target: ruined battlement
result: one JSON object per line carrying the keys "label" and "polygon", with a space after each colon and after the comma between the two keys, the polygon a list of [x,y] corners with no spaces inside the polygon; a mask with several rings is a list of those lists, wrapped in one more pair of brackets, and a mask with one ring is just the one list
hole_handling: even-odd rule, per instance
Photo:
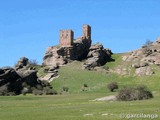
{"label": "ruined battlement", "polygon": [[61,47],[67,47],[72,46],[74,37],[74,32],[71,30],[60,30],[60,43],[59,43]]}
{"label": "ruined battlement", "polygon": [[83,25],[83,37],[86,39],[90,39],[91,41],[91,27],[88,25]]}
{"label": "ruined battlement", "polygon": [[[60,47],[72,47],[74,42],[74,32],[71,30],[60,30],[60,38],[59,43]],[[85,24],[84,26],[83,24],[82,32],[82,36],[80,37],[78,37],[78,39],[81,38],[81,39],[85,39],[91,41],[91,27],[90,26]]]}

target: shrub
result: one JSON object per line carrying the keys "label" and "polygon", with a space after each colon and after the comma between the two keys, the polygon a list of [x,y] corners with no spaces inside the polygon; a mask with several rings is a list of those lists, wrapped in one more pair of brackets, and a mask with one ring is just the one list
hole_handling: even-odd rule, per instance
{"label": "shrub", "polygon": [[57,94],[57,90],[56,92],[55,90],[50,88],[51,87],[46,87],[44,88],[43,89],[43,94],[48,95],[56,95]]}
{"label": "shrub", "polygon": [[24,87],[21,92],[21,94],[26,95],[28,92],[29,94],[29,92],[28,88]]}
{"label": "shrub", "polygon": [[83,84],[82,88],[81,86],[81,91],[87,91],[88,89],[88,85],[87,84]]}
{"label": "shrub", "polygon": [[118,85],[117,82],[112,82],[108,84],[107,87],[111,92],[114,92],[115,89],[118,89]]}
{"label": "shrub", "polygon": [[151,40],[147,39],[145,43],[145,46],[151,46],[153,42]]}
{"label": "shrub", "polygon": [[121,90],[119,92],[117,96],[117,100],[124,101],[141,100],[148,99],[150,98],[153,98],[153,96],[151,92],[146,88],[148,87],[143,86],[139,86],[137,87],[128,87],[124,88]]}
{"label": "shrub", "polygon": [[43,91],[42,90],[34,89],[33,92],[34,95],[43,95]]}
{"label": "shrub", "polygon": [[63,91],[68,92],[69,88],[65,86],[63,86],[62,89]]}
{"label": "shrub", "polygon": [[33,66],[37,66],[38,64],[37,60],[33,59],[31,60],[29,60],[29,64]]}
{"label": "shrub", "polygon": [[10,84],[11,83],[8,83],[2,86],[0,86],[0,96],[15,96],[17,94],[13,91],[10,91],[8,87]]}
{"label": "shrub", "polygon": [[8,85],[7,84],[0,87],[0,96],[7,96],[9,92],[8,89]]}
{"label": "shrub", "polygon": [[103,66],[103,69],[107,70],[108,71],[109,71],[109,67],[107,66]]}
{"label": "shrub", "polygon": [[88,87],[88,85],[86,84],[84,84],[83,87]]}

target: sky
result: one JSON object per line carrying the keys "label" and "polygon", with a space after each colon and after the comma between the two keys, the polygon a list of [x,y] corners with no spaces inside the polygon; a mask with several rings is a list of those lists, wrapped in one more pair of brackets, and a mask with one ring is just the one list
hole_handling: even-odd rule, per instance
{"label": "sky", "polygon": [[58,45],[59,41],[59,30],[64,29],[72,29],[74,32],[74,37],[76,38],[82,35],[82,24],[89,24],[92,28],[92,43],[96,43],[98,42],[103,44],[105,48],[111,49],[113,53],[119,53],[131,51],[139,48],[148,40],[155,41],[160,35],[160,0],[0,0],[0,67],[9,66],[14,66],[20,57],[26,57],[32,60],[37,60],[39,64],[41,64],[47,47],[52,46]]}

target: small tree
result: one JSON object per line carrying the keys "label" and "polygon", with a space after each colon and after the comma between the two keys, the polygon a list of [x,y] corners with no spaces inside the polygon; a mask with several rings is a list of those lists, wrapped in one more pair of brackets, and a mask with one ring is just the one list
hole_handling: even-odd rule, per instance
{"label": "small tree", "polygon": [[35,59],[31,59],[33,60],[29,60],[29,64],[33,66],[34,66],[38,65],[38,61]]}
{"label": "small tree", "polygon": [[147,39],[145,45],[146,46],[150,46],[153,42],[151,40]]}
{"label": "small tree", "polygon": [[111,92],[114,92],[115,89],[118,89],[118,85],[117,82],[112,82],[108,84],[107,87]]}
{"label": "small tree", "polygon": [[142,46],[143,50],[142,48],[143,53],[147,56],[151,54],[152,54],[152,50],[150,49],[150,45],[151,46],[153,42],[148,39],[147,41],[146,39],[146,43]]}

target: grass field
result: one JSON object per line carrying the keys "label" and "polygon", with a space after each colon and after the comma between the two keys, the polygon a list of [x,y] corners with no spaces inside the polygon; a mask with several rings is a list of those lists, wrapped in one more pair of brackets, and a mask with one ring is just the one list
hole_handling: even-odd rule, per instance
{"label": "grass field", "polygon": [[103,102],[89,101],[99,97],[106,95],[104,94],[71,94],[67,95],[47,96],[29,96],[31,95],[26,96],[6,97],[0,97],[0,119],[3,120],[116,120],[120,119],[120,114],[137,114],[141,113],[146,114],[159,114],[160,110],[160,105],[159,103],[160,99],[159,95],[156,95],[154,99],[146,100],[142,101],[124,102],[118,102],[116,101],[112,102],[106,101],[108,102]]}
{"label": "grass field", "polygon": [[[128,119],[126,118],[120,118],[120,113],[125,115],[130,114],[155,114],[159,115],[158,119],[160,119],[160,76],[159,74],[155,74],[151,76],[136,77],[134,76],[118,76],[117,74],[109,73],[101,69],[97,71],[92,71],[82,70],[81,67],[82,67],[80,62],[76,61],[72,63],[65,66],[61,67],[60,72],[59,70],[60,77],[56,79],[51,83],[56,90],[60,93],[64,86],[69,88],[68,92],[61,95],[45,96],[35,96],[31,95],[21,96],[23,95],[17,96],[13,96],[0,97],[0,120],[111,120]],[[111,92],[106,88],[107,84],[112,81],[116,81],[121,89],[125,86],[146,85],[152,92],[154,96],[153,99],[138,101],[123,102],[119,101],[93,101],[94,99],[103,97],[105,96],[117,94],[117,92]],[[119,64],[120,64],[121,60],[119,55],[114,55],[115,59],[119,59],[115,62],[111,62],[106,66],[113,68]],[[82,90],[84,84],[88,85],[87,91]],[[148,118],[137,118],[137,120],[148,120]],[[154,69],[158,70],[157,68]]]}

